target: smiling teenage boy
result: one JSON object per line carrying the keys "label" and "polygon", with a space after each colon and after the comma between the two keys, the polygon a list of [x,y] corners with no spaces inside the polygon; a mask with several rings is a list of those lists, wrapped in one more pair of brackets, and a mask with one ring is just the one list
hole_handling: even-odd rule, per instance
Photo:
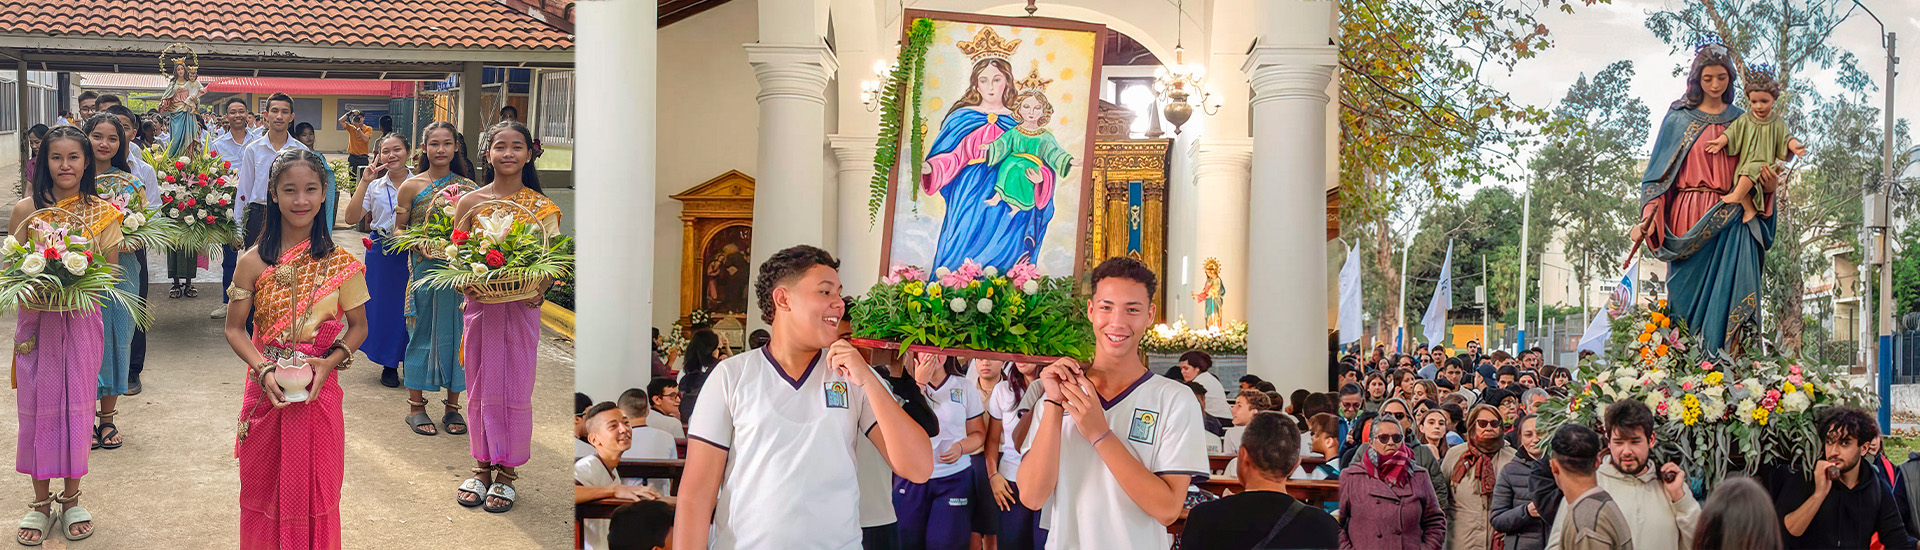
{"label": "smiling teenage boy", "polygon": [[858,550],[863,536],[855,514],[860,498],[856,473],[855,437],[867,436],[898,476],[922,484],[933,469],[932,447],[924,430],[900,407],[857,350],[839,336],[838,325],[845,312],[835,258],[819,248],[802,245],[779,251],[761,265],[754,289],[759,307],[773,334],[769,345],[725,359],[709,373],[698,407],[686,426],[689,444],[673,538],[677,550],[759,548]]}
{"label": "smiling teenage boy", "polygon": [[1180,516],[1191,480],[1207,478],[1208,465],[1201,427],[1201,409],[1190,388],[1169,378],[1152,376],[1140,358],[1139,343],[1153,319],[1152,301],[1157,282],[1154,273],[1139,261],[1116,256],[1093,269],[1087,313],[1096,339],[1092,364],[1086,367],[1069,358],[1048,365],[1040,374],[1045,393],[1017,476],[1021,502],[1042,506],[1041,524],[1049,530],[1045,548],[1163,549],[1173,542],[1166,528]]}

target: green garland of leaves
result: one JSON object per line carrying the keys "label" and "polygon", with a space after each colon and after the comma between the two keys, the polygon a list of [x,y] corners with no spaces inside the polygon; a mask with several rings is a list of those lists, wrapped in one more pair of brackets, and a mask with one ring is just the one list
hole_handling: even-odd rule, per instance
{"label": "green garland of leaves", "polygon": [[[899,160],[900,135],[904,125],[910,133],[911,154],[910,159],[918,159],[922,156],[924,135],[920,128],[925,124],[921,103],[926,54],[933,35],[932,20],[917,17],[911,24],[906,44],[901,51],[896,65],[882,87],[880,129],[874,165],[874,174],[870,183],[869,214],[870,226],[877,222],[877,215],[884,204],[894,170]],[[901,101],[903,86],[911,86],[912,117],[910,121],[903,121]],[[913,181],[919,178],[919,162],[914,160],[909,163]]]}

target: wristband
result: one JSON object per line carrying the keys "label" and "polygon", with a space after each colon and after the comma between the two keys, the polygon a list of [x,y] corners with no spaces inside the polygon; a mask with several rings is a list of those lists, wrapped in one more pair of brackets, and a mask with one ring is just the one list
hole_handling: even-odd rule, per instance
{"label": "wristband", "polygon": [[1048,398],[1041,399],[1043,403],[1050,403],[1059,406],[1064,410],[1064,405],[1062,402]]}
{"label": "wristband", "polygon": [[1105,439],[1113,435],[1113,431],[1109,430],[1098,438],[1094,439],[1090,445],[1097,448],[1098,444]]}

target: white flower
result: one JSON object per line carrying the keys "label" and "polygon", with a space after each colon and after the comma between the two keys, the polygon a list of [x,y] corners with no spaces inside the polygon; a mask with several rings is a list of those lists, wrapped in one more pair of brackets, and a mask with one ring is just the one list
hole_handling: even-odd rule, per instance
{"label": "white flower", "polygon": [[1661,384],[1668,378],[1669,374],[1665,369],[1649,371],[1645,376],[1655,384]]}
{"label": "white flower", "polygon": [[497,211],[490,215],[477,219],[478,233],[490,242],[500,242],[511,230],[515,220],[511,213],[503,211]]}
{"label": "white flower", "polygon": [[6,249],[12,249],[19,246],[19,241],[14,236],[8,235],[4,240],[3,247]]}
{"label": "white flower", "polygon": [[189,163],[192,161],[188,157],[183,156],[176,158],[177,162],[184,163]]}
{"label": "white flower", "polygon": [[179,212],[177,208],[169,208],[167,211],[167,217],[179,217]]}
{"label": "white flower", "polygon": [[470,269],[475,272],[480,274],[484,274],[488,272],[487,266],[482,263],[474,262],[470,264]]}
{"label": "white flower", "polygon": [[[1702,395],[1706,396],[1711,399],[1718,400],[1723,399],[1726,391],[1725,386],[1708,386],[1698,392]],[[1696,383],[1696,387],[1700,386]]]}
{"label": "white flower", "polygon": [[450,217],[455,215],[456,210],[455,207],[450,205],[451,206],[446,206],[441,209],[444,214]]}
{"label": "white flower", "polygon": [[953,311],[959,313],[965,312],[967,303],[965,299],[960,297],[955,297],[950,301],[950,306]]}
{"label": "white flower", "polygon": [[1718,398],[1711,397],[1701,400],[1702,419],[1708,421],[1717,421],[1723,418],[1725,414],[1725,403]]}
{"label": "white flower", "polygon": [[1752,399],[1744,399],[1736,407],[1735,413],[1738,420],[1745,424],[1753,424],[1753,419],[1752,412],[1757,406]]}
{"label": "white flower", "polygon": [[198,218],[189,216],[184,219],[187,225],[193,225],[197,223]]}
{"label": "white flower", "polygon": [[24,257],[20,265],[21,270],[30,275],[36,275],[41,273],[46,267],[46,261],[44,257],[38,254],[30,254]]}
{"label": "white flower", "polygon": [[991,278],[997,276],[999,272],[997,268],[993,266],[986,266],[983,271],[984,277]]}
{"label": "white flower", "polygon": [[83,274],[87,268],[88,260],[86,256],[76,252],[68,252],[62,257],[61,261],[64,267],[71,273],[77,275]]}
{"label": "white flower", "polygon": [[1781,401],[1781,405],[1791,412],[1797,413],[1804,411],[1810,407],[1811,403],[1807,393],[1803,391],[1798,391],[1794,393],[1786,395]]}
{"label": "white flower", "polygon": [[938,278],[945,278],[952,271],[948,268],[943,266],[936,269],[934,274]]}
{"label": "white flower", "polygon": [[449,259],[458,256],[458,249],[456,245],[449,244],[445,247],[444,251]]}
{"label": "white flower", "polygon": [[136,231],[144,224],[146,220],[143,214],[136,212],[132,212],[123,217],[122,224],[123,229],[127,231]]}
{"label": "white flower", "polygon": [[1026,295],[1035,295],[1039,289],[1038,281],[1034,280],[1029,280],[1021,285],[1021,289]]}
{"label": "white flower", "polygon": [[982,313],[991,313],[993,306],[991,299],[983,298],[977,302],[977,309]]}

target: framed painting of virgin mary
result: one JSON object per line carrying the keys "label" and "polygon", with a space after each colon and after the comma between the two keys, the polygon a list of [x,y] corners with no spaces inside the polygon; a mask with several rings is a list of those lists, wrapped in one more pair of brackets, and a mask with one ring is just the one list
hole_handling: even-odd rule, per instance
{"label": "framed painting of virgin mary", "polygon": [[968,261],[1004,273],[1019,263],[1034,263],[1045,276],[1075,276],[1083,263],[1091,181],[1087,171],[1094,144],[1102,52],[1106,30],[1103,25],[1047,18],[994,16],[907,10],[907,19],[928,18],[934,27],[919,96],[925,124],[921,129],[925,146],[920,158],[902,158],[887,198],[881,269],[910,264],[932,272],[941,268],[958,269]]}

